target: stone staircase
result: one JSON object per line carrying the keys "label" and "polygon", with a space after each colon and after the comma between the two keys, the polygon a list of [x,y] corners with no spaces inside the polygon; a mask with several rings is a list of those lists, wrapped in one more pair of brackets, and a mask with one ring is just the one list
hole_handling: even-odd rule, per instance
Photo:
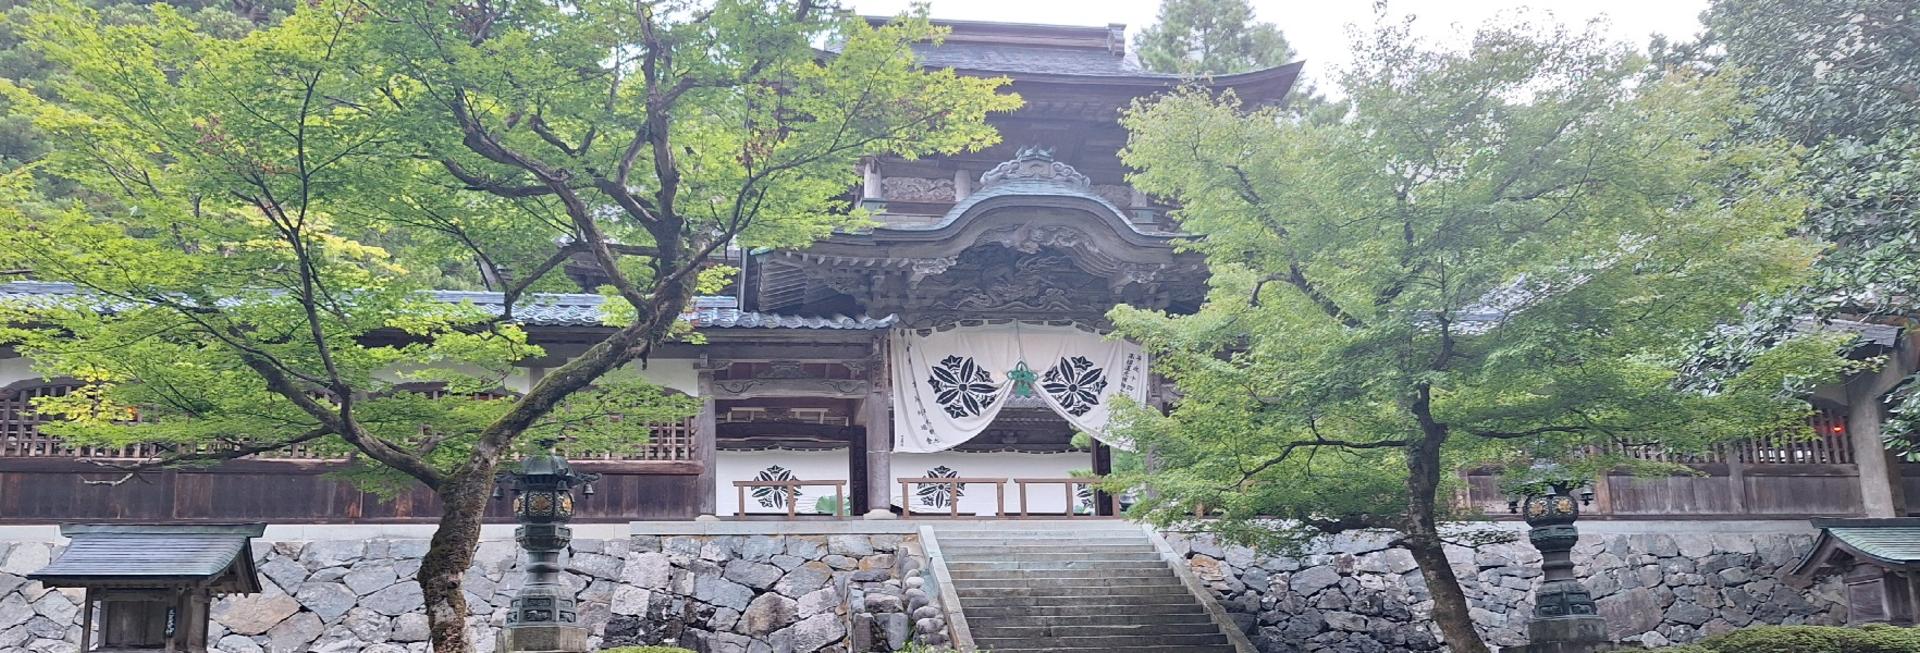
{"label": "stone staircase", "polygon": [[1022,653],[1050,651],[1131,651],[1161,653],[1235,653],[1235,647],[1207,612],[1206,606],[1188,590],[1139,526],[1125,521],[1088,520],[1076,521],[1016,522],[949,522],[933,527],[977,648],[995,653]]}

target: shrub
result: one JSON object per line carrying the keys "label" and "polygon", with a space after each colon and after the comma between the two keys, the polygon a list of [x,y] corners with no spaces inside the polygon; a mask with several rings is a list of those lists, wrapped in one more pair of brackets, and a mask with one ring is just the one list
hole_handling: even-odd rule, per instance
{"label": "shrub", "polygon": [[662,646],[640,646],[638,647],[624,647],[609,649],[602,649],[600,653],[693,653],[691,650],[681,648]]}
{"label": "shrub", "polygon": [[1692,645],[1659,649],[1659,653],[1920,653],[1920,629],[1877,625],[1857,628],[1822,626],[1764,626],[1745,629],[1712,637]]}

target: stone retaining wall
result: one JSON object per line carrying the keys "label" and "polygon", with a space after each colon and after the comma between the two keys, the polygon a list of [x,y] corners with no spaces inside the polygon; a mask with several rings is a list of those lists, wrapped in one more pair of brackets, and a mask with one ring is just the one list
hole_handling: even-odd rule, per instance
{"label": "stone retaining wall", "polygon": [[[926,564],[914,531],[812,534],[750,523],[727,523],[698,535],[669,533],[574,541],[567,574],[596,645],[669,644],[714,653],[897,651],[910,639],[937,644],[950,636],[922,568]],[[1655,645],[1681,643],[1751,624],[1843,623],[1845,611],[1837,578],[1806,587],[1785,578],[1787,569],[1811,546],[1812,535],[1803,532],[1587,534],[1574,553],[1578,571],[1619,639]],[[1440,651],[1427,592],[1410,555],[1361,538],[1342,538],[1297,557],[1263,556],[1201,536],[1173,533],[1167,539],[1264,653]],[[421,653],[428,633],[414,574],[427,547],[424,539],[255,542],[264,593],[216,602],[210,643],[223,652]],[[79,591],[50,590],[21,577],[52,560],[56,547],[44,541],[0,542],[0,650],[75,652],[79,637]],[[1537,553],[1523,542],[1451,552],[1477,622],[1496,646],[1524,643],[1524,622],[1539,575]],[[512,541],[484,541],[466,578],[470,632],[480,652],[490,653],[519,577]]]}
{"label": "stone retaining wall", "polygon": [[[593,633],[592,645],[671,644],[707,653],[812,652],[847,653],[855,640],[863,651],[898,651],[915,625],[909,621],[918,570],[917,537],[897,534],[769,536],[635,536],[629,539],[575,539],[563,578],[575,589],[581,622]],[[264,591],[254,595],[222,598],[213,605],[208,644],[225,653],[422,653],[428,650],[423,600],[413,577],[428,546],[426,540],[255,541],[254,549]],[[29,650],[56,653],[75,653],[80,638],[80,590],[51,590],[22,577],[50,562],[58,548],[47,542],[0,543],[0,651]],[[518,588],[517,550],[511,541],[483,541],[465,578],[470,636],[480,653],[491,653],[511,595]],[[849,596],[861,595],[859,620],[849,613]],[[944,623],[939,624],[920,639],[945,638]],[[869,630],[850,637],[848,624],[858,623]]]}
{"label": "stone retaining wall", "polygon": [[[1814,539],[1805,533],[1639,534],[1584,535],[1573,553],[1577,573],[1592,593],[1616,640],[1654,645],[1684,643],[1751,624],[1837,624],[1846,622],[1842,588],[1836,578],[1806,587],[1785,577]],[[1366,653],[1441,650],[1438,629],[1431,622],[1432,603],[1413,558],[1403,550],[1383,549],[1378,539],[1345,536],[1297,556],[1261,556],[1244,547],[1219,545],[1211,536],[1170,534],[1168,539],[1264,653]],[[1525,643],[1525,617],[1533,609],[1532,593],[1540,580],[1539,554],[1525,541],[1449,551],[1477,624],[1491,645],[1508,646]]]}
{"label": "stone retaining wall", "polygon": [[922,568],[915,536],[899,534],[784,535],[638,535],[632,538],[626,586],[615,589],[613,617],[605,625],[603,643],[609,645],[667,644],[716,653],[891,651],[904,648],[910,631],[907,582]]}

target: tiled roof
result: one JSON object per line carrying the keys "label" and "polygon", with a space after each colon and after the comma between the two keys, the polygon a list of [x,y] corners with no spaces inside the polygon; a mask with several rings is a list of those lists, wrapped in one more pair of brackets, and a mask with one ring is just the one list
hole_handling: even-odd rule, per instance
{"label": "tiled roof", "polygon": [[945,43],[940,45],[916,44],[914,50],[922,65],[932,68],[950,68],[981,72],[1084,76],[1179,79],[1178,75],[1148,72],[1132,57],[1117,55],[1105,50],[981,43]]}
{"label": "tiled roof", "polygon": [[1099,206],[1133,231],[1142,235],[1162,237],[1173,237],[1181,234],[1161,231],[1129,220],[1126,212],[1109,201],[1087,190],[1073,187],[1069,185],[1040,180],[1016,180],[999,183],[975,192],[954,205],[936,222],[917,225],[892,225],[884,228],[890,231],[935,231],[948,228],[981,203],[1001,197],[1070,197],[1089,201]]}
{"label": "tiled roof", "polygon": [[1819,537],[1791,573],[1797,576],[1812,576],[1836,569],[1844,569],[1852,560],[1885,567],[1905,569],[1920,568],[1920,518],[1873,518],[1869,519],[1813,519],[1811,525],[1821,530]]}
{"label": "tiled roof", "polygon": [[[691,321],[696,328],[778,328],[801,329],[874,330],[890,328],[896,320],[891,316],[882,318],[837,316],[829,317],[804,317],[738,310],[736,301],[730,297],[700,297],[695,299],[693,308],[682,319]],[[553,327],[592,327],[604,324],[604,297],[592,294],[566,293],[532,293],[525,298],[514,310],[516,321],[527,325]],[[44,305],[63,298],[83,296],[83,292],[71,284],[46,282],[0,282],[0,303],[36,305]],[[504,311],[503,294],[495,292],[473,291],[434,291],[435,298],[450,303],[469,303],[493,315],[499,315]]]}
{"label": "tiled roof", "polygon": [[1863,554],[1882,561],[1906,563],[1920,563],[1920,525],[1909,526],[1837,527],[1827,529],[1828,533]]}
{"label": "tiled roof", "polygon": [[237,562],[248,561],[249,539],[263,534],[264,524],[173,526],[149,525],[68,525],[61,532],[72,541],[52,563],[27,576],[50,584],[70,586],[95,582],[103,583],[166,579],[173,582],[204,581],[221,575]]}
{"label": "tiled roof", "polygon": [[1848,332],[1858,334],[1863,342],[1884,347],[1893,347],[1897,342],[1902,328],[1895,326],[1861,321],[1837,319],[1823,321],[1808,317],[1796,319],[1793,326],[1797,330],[1805,332],[1831,331]]}

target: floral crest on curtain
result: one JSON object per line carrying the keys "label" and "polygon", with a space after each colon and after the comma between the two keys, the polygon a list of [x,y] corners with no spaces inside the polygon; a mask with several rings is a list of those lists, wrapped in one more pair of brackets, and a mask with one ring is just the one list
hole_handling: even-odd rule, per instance
{"label": "floral crest on curtain", "polygon": [[1057,364],[1048,370],[1042,380],[1042,387],[1061,407],[1074,416],[1082,416],[1100,404],[1100,396],[1107,386],[1105,371],[1084,356],[1062,357]]}
{"label": "floral crest on curtain", "polygon": [[927,382],[935,394],[935,400],[947,414],[955,418],[962,418],[980,415],[997,400],[999,390],[988,370],[976,363],[975,358],[950,355],[942,359],[938,365],[932,367]]}

